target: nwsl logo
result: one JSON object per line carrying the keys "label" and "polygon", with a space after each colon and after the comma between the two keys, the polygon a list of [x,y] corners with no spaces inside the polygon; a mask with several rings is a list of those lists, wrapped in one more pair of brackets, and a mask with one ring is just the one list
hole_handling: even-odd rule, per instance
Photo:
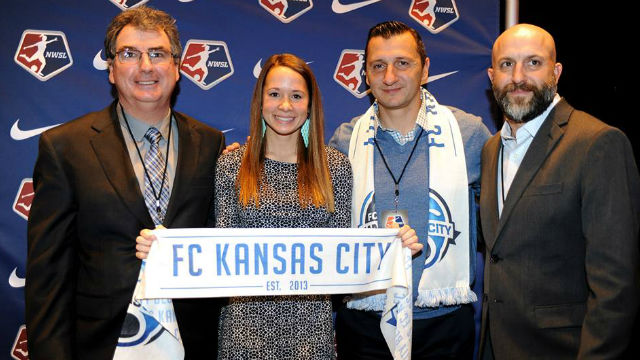
{"label": "nwsl logo", "polygon": [[148,2],[148,0],[108,0],[112,3],[117,6],[122,10],[124,10],[138,6]]}
{"label": "nwsl logo", "polygon": [[65,34],[58,31],[24,30],[21,39],[14,57],[14,61],[23,68],[39,80],[45,81],[65,70],[73,64],[73,62]]}
{"label": "nwsl logo", "polygon": [[12,348],[10,354],[13,359],[20,360],[29,360],[29,355],[27,347],[27,336],[26,329],[25,325],[21,325],[19,329]]}
{"label": "nwsl logo", "polygon": [[33,182],[31,178],[26,178],[22,180],[22,181],[14,202],[12,208],[14,212],[26,220],[28,220],[30,210],[34,196]]}
{"label": "nwsl logo", "polygon": [[283,23],[289,23],[311,9],[313,6],[312,0],[258,0],[258,3],[266,10]]}
{"label": "nwsl logo", "polygon": [[455,240],[461,232],[455,230],[455,224],[452,220],[451,213],[448,206],[442,197],[436,191],[429,189],[429,222],[427,226],[428,239],[427,240],[426,258],[424,268],[428,268],[441,260],[446,254],[449,244],[455,245]]}
{"label": "nwsl logo", "polygon": [[398,225],[398,227],[402,227],[405,225],[405,221],[401,215],[394,215],[390,216],[387,216],[385,227],[389,228],[393,227],[394,223]]}
{"label": "nwsl logo", "polygon": [[208,90],[233,74],[234,70],[226,43],[221,41],[199,40],[189,40],[186,45],[182,55],[180,71],[190,80],[204,90]]}
{"label": "nwsl logo", "polygon": [[413,0],[409,9],[409,15],[412,18],[432,33],[437,33],[445,29],[459,18],[459,14],[456,5],[455,0]]}
{"label": "nwsl logo", "polygon": [[369,90],[365,80],[364,59],[364,50],[357,50],[347,49],[342,51],[341,55],[334,73],[334,80],[353,95],[358,98],[362,98],[368,94]]}

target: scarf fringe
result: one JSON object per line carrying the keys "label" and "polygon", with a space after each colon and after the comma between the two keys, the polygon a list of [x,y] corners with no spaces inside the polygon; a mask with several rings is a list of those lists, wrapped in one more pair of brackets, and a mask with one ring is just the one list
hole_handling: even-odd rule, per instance
{"label": "scarf fringe", "polygon": [[369,311],[383,311],[385,306],[386,294],[382,293],[383,294],[378,294],[366,296],[362,295],[354,294],[351,298],[347,303],[347,308],[351,309]]}
{"label": "scarf fringe", "polygon": [[[448,306],[472,303],[477,301],[477,296],[469,287],[464,285],[456,288],[435,289],[426,291],[420,291],[414,306],[421,307],[438,307],[444,305]],[[386,299],[386,294],[378,294],[369,296],[357,295],[353,295],[347,303],[347,307],[351,309],[367,311],[383,311]]]}
{"label": "scarf fringe", "polygon": [[423,291],[419,291],[419,293],[415,305],[419,307],[437,307],[443,305],[457,305],[470,303],[478,301],[475,293],[470,289],[468,285],[464,285],[462,286],[453,288],[435,289]]}

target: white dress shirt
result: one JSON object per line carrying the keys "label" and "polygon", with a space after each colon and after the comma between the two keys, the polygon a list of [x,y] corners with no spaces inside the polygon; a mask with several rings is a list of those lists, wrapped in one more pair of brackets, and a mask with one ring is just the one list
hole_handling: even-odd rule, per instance
{"label": "white dress shirt", "polygon": [[501,152],[499,156],[500,167],[497,175],[498,177],[497,182],[498,206],[499,214],[501,215],[504,203],[508,195],[508,192],[512,183],[533,139],[537,133],[542,124],[556,104],[562,99],[557,93],[552,102],[544,112],[535,118],[527,122],[518,129],[516,134],[512,134],[511,126],[506,120],[500,132],[502,143]]}

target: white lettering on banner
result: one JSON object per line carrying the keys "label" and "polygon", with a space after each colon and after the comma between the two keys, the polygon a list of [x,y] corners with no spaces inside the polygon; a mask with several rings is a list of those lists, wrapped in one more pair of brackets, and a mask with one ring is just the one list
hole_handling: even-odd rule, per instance
{"label": "white lettering on banner", "polygon": [[397,229],[176,229],[154,230],[158,240],[153,243],[146,264],[139,298],[187,298],[210,297],[357,293],[369,291],[387,289],[387,299],[380,326],[395,359],[410,359],[412,325],[412,278],[410,249],[402,248],[400,240],[396,238]]}

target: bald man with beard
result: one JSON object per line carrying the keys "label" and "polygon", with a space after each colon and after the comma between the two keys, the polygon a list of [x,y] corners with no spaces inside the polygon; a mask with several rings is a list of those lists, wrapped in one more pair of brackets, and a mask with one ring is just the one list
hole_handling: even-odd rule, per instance
{"label": "bald man with beard", "polygon": [[[488,72],[495,98],[504,115],[504,127],[485,144],[482,155],[482,184],[480,204],[482,230],[486,247],[486,259],[480,356],[485,359],[554,359],[621,358],[631,341],[633,324],[638,310],[639,284],[639,256],[640,182],[630,143],[624,133],[583,112],[576,110],[557,94],[557,86],[563,67],[556,60],[555,44],[551,34],[533,25],[521,24],[510,28],[498,37],[492,50],[492,65]],[[598,91],[595,86],[587,91]]]}

